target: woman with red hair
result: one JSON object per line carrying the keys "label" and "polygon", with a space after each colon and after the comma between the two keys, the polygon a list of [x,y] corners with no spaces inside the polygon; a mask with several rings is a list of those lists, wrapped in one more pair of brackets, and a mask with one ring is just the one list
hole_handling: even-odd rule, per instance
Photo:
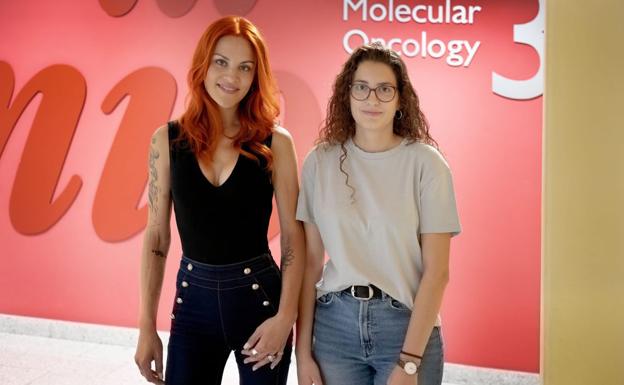
{"label": "woman with red hair", "polygon": [[[292,333],[303,270],[304,243],[302,229],[294,217],[298,192],[296,157],[292,138],[285,129],[276,125],[279,108],[265,44],[257,28],[245,18],[231,16],[220,19],[209,26],[198,43],[188,75],[190,93],[186,110],[178,120],[159,128],[152,137],[149,159],[148,221],[142,250],[140,334],[135,359],[142,375],[150,382],[161,384],[219,384],[229,354],[234,351],[242,384],[285,384],[290,362]],[[156,316],[170,240],[170,217],[173,204],[183,252],[177,279],[165,378],[163,379],[162,344],[156,332]],[[270,253],[267,236],[274,192],[276,198],[281,234],[281,269],[277,267]]]}

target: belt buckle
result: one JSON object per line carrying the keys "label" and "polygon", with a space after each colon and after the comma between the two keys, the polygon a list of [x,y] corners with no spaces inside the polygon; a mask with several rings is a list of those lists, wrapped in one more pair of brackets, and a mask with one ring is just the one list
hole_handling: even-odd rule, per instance
{"label": "belt buckle", "polygon": [[358,297],[356,294],[355,289],[356,285],[352,285],[350,291],[352,296],[357,299],[360,300],[369,300],[373,297],[374,293],[374,292],[373,288],[369,285],[365,286],[368,288],[368,297]]}

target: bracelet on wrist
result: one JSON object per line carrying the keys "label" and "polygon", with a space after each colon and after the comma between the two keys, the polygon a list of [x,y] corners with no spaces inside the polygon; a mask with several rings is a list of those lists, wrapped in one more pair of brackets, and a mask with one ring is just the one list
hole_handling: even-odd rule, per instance
{"label": "bracelet on wrist", "polygon": [[414,358],[421,360],[422,360],[423,357],[419,355],[415,354],[409,353],[403,350],[401,350],[401,354]]}

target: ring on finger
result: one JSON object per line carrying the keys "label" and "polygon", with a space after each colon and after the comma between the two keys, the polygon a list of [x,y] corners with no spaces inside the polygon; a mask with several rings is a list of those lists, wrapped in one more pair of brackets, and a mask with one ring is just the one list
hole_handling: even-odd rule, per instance
{"label": "ring on finger", "polygon": [[258,352],[255,348],[251,350],[251,353],[254,357],[255,356],[259,353]]}
{"label": "ring on finger", "polygon": [[276,356],[271,354],[270,354],[266,356],[268,357],[267,358],[269,362],[274,362],[276,358]]}

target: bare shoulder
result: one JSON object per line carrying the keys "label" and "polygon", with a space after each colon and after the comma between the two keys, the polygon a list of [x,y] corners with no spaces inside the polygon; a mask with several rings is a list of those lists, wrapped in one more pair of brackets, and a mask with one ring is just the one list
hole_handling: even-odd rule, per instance
{"label": "bare shoulder", "polygon": [[166,124],[157,128],[154,132],[151,139],[151,144],[157,147],[167,147],[169,142],[168,125]]}
{"label": "bare shoulder", "polygon": [[292,136],[288,130],[281,126],[277,126],[274,130],[272,139],[271,148],[275,156],[279,157],[282,154],[286,154],[294,152],[294,144]]}
{"label": "bare shoulder", "polygon": [[158,127],[154,132],[151,138],[150,144],[149,157],[150,166],[161,167],[168,167],[169,163],[169,138],[168,127],[165,123],[165,125]]}
{"label": "bare shoulder", "polygon": [[290,133],[287,129],[281,126],[276,126],[273,132],[272,146],[273,148],[273,144],[280,146],[288,146],[292,145],[293,141],[292,135]]}

